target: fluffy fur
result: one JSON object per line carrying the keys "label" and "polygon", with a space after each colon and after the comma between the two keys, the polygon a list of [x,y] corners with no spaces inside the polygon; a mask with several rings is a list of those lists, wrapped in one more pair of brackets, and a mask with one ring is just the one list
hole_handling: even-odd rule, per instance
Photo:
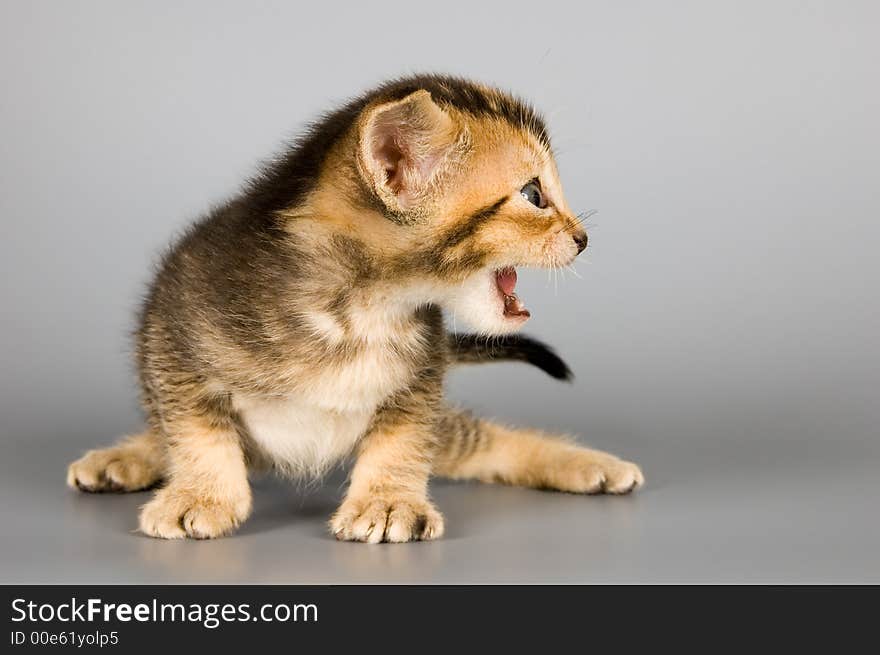
{"label": "fluffy fur", "polygon": [[[626,493],[644,482],[636,465],[533,431],[503,427],[446,406],[441,393],[444,373],[452,363],[515,359],[531,362],[558,378],[569,378],[567,366],[542,343],[512,334],[529,316],[513,290],[515,266],[553,267],[568,264],[586,245],[586,234],[565,202],[544,123],[529,105],[495,89],[452,77],[422,76],[389,82],[324,117],[238,196],[194,225],[163,259],[140,314],[136,355],[148,429],[111,448],[90,452],[69,467],[68,484],[86,491],[134,491],[163,483],[140,515],[140,530],[154,537],[217,537],[233,531],[251,511],[248,471],[269,468],[293,475],[317,475],[347,454],[357,453],[346,498],[329,524],[338,539],[374,542],[437,538],[443,533],[443,518],[427,497],[431,474],[588,493]],[[449,335],[444,326],[441,307],[474,326],[479,335]]]}

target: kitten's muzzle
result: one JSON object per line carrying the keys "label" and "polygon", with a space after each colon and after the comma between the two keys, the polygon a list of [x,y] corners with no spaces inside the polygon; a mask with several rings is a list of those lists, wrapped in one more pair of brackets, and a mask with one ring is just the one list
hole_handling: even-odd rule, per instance
{"label": "kitten's muzzle", "polygon": [[576,245],[578,254],[582,252],[586,249],[588,242],[588,238],[587,234],[584,230],[580,230],[571,235]]}

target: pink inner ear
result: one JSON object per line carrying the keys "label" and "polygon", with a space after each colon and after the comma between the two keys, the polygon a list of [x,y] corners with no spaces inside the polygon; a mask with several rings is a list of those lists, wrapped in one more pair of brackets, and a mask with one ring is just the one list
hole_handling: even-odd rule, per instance
{"label": "pink inner ear", "polygon": [[396,125],[385,123],[377,122],[372,140],[372,155],[376,162],[385,172],[387,185],[396,194],[401,191],[404,181],[404,168],[406,164],[406,154],[399,142],[400,132]]}
{"label": "pink inner ear", "polygon": [[442,131],[448,128],[448,118],[430,99],[427,92],[417,92],[403,100],[377,109],[371,118],[364,136],[368,151],[364,153],[370,161],[371,173],[395,196],[400,207],[407,208],[417,201],[443,159],[445,150],[441,144],[445,135]]}

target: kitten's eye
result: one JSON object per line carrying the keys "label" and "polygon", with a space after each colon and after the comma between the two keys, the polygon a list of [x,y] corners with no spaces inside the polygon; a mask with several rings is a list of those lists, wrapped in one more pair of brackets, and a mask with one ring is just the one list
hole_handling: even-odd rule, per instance
{"label": "kitten's eye", "polygon": [[542,192],[538,182],[534,180],[525,185],[520,191],[521,195],[529,202],[539,208],[543,208],[547,206]]}

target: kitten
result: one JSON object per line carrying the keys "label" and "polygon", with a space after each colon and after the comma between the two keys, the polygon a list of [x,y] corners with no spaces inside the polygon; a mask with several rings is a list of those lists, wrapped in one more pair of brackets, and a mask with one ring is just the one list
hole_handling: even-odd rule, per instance
{"label": "kitten", "polygon": [[[161,538],[212,538],[232,532],[252,510],[248,471],[271,468],[293,476],[316,476],[352,452],[357,452],[347,494],[329,526],[341,540],[401,542],[441,537],[445,522],[427,495],[430,475],[589,493],[627,493],[644,482],[637,465],[536,431],[508,428],[444,404],[442,386],[445,370],[454,363],[515,359],[530,361],[555,377],[568,378],[568,367],[542,343],[512,335],[530,316],[516,292],[516,266],[551,267],[568,265],[587,245],[587,236],[565,202],[544,123],[530,106],[495,89],[452,77],[420,76],[389,82],[327,115],[233,200],[194,225],[165,256],[142,308],[137,335],[137,359],[148,428],[113,447],[90,452],[69,466],[68,484],[85,491],[136,491],[164,483],[140,513],[140,530]],[[441,307],[470,324],[480,335],[451,335],[443,325]]]}

